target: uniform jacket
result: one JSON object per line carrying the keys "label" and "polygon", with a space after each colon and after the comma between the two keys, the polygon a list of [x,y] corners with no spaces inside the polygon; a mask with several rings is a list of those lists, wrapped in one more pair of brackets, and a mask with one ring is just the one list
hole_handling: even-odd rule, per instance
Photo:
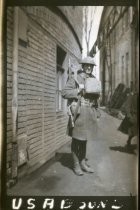
{"label": "uniform jacket", "polygon": [[[97,132],[97,111],[96,113],[97,107],[97,98],[95,98],[85,95],[87,96],[81,97],[80,107],[80,111],[78,112],[76,117],[75,124],[74,128],[71,128],[70,124],[70,120],[69,119],[68,126],[68,134],[74,138],[82,141],[85,140],[94,140],[92,139],[96,138]],[[68,104],[74,103],[73,102],[73,101],[77,102],[78,98],[78,88],[77,83],[76,83],[74,78],[72,78],[68,80],[66,85],[64,89],[62,91],[62,96],[66,99],[68,99]],[[78,76],[77,74],[77,79],[78,83],[83,84],[84,84],[85,78],[84,76],[84,79],[80,73]]]}

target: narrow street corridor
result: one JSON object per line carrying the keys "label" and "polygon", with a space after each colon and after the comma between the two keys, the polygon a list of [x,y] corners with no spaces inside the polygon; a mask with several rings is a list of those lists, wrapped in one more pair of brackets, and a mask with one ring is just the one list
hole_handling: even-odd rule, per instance
{"label": "narrow street corridor", "polygon": [[88,162],[94,169],[94,174],[89,174],[85,173],[84,175],[79,177],[74,174],[72,170],[72,159],[70,151],[70,143],[66,145],[57,152],[56,156],[56,160],[50,165],[46,164],[36,171],[20,179],[16,185],[8,190],[7,195],[30,195],[35,196],[39,195],[50,196],[91,196],[122,196],[137,195],[137,169],[138,163],[137,140],[135,137],[132,142],[132,147],[128,150],[125,146],[127,140],[127,136],[118,131],[117,129],[121,122],[121,120],[113,117],[109,115],[103,110],[101,110],[101,117],[98,122],[99,127],[98,134],[97,138],[90,142],[88,142],[87,150],[87,154]]}

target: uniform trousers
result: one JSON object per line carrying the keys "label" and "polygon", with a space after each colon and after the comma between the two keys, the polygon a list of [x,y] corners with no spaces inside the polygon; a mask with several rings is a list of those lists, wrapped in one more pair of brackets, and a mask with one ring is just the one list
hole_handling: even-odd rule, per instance
{"label": "uniform trousers", "polygon": [[72,137],[71,150],[71,151],[75,153],[79,160],[80,161],[81,161],[86,158],[86,152],[87,140],[83,141],[73,138]]}

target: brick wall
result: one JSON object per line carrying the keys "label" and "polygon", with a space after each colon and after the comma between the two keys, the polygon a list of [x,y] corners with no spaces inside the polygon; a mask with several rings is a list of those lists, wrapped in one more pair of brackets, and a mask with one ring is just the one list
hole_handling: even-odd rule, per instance
{"label": "brick wall", "polygon": [[[24,46],[20,41],[18,48],[18,143],[20,144],[21,139],[24,144],[27,155],[26,161],[27,167],[27,172],[34,170],[53,156],[57,150],[68,141],[66,134],[67,119],[66,110],[66,101],[63,100],[63,111],[59,112],[56,112],[56,51],[58,44],[66,53],[66,57],[64,65],[65,72],[64,73],[63,87],[65,85],[67,78],[68,61],[70,57],[71,63],[75,65],[76,69],[79,67],[78,60],[81,56],[80,48],[71,30],[61,17],[44,7],[25,7],[20,9],[23,11],[27,18],[27,42]],[[12,63],[13,35],[13,8],[8,8],[7,13],[7,170],[10,178],[11,167],[12,129],[11,107],[12,91]]]}

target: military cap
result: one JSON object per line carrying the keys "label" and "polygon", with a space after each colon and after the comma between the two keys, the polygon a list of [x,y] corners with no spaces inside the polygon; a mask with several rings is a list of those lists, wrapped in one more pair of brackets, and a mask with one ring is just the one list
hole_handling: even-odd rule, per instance
{"label": "military cap", "polygon": [[81,64],[91,64],[95,66],[96,66],[96,65],[92,57],[88,56],[86,57],[79,62]]}

